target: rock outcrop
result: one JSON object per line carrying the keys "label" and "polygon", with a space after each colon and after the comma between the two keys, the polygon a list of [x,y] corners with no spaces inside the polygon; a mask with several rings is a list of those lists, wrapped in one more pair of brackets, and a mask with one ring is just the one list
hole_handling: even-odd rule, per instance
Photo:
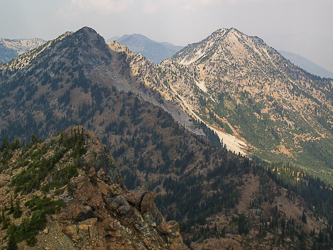
{"label": "rock outcrop", "polygon": [[[34,190],[27,194],[24,189],[18,198],[22,201],[35,197],[23,206],[23,218],[18,221],[7,212],[8,219],[16,226],[11,229],[0,231],[2,235],[15,235],[17,239],[22,235],[20,225],[24,219],[32,221],[29,217],[32,211],[38,210],[37,205],[34,209],[32,204],[36,204],[40,201],[46,202],[49,197],[55,202],[59,201],[63,208],[59,210],[56,206],[56,213],[46,217],[46,227],[40,228],[35,240],[32,244],[27,240],[28,244],[45,249],[124,249],[189,249],[183,242],[179,230],[178,223],[174,221],[166,222],[154,202],[155,193],[146,191],[129,192],[123,183],[118,167],[109,152],[108,148],[100,143],[98,138],[81,126],[73,126],[65,131],[48,139],[44,143],[36,144],[32,153],[26,160],[37,166],[38,161],[33,161],[38,154],[42,162],[51,158],[56,170],[52,170],[40,185],[45,194],[38,190]],[[16,185],[16,194],[19,184],[15,181],[26,171],[24,166],[15,171],[12,177],[8,175],[8,169],[1,172],[1,189],[0,193],[3,206],[10,206],[10,198]],[[78,171],[71,178],[67,180],[67,184],[57,190],[49,190],[45,188],[55,181],[57,171],[65,169],[73,165],[77,167],[73,172]],[[56,164],[53,156],[62,151],[63,156]],[[19,246],[25,249],[31,249],[23,242],[18,242]],[[2,246],[10,244],[4,236]],[[17,159],[13,155],[12,166],[15,166]],[[78,157],[75,152],[81,152]],[[46,214],[46,210],[41,210]],[[70,175],[70,171],[66,172]]]}
{"label": "rock outcrop", "polygon": [[121,187],[122,183],[106,184],[111,181],[105,174],[102,168],[96,175],[95,168],[91,168],[88,172],[87,176],[81,176],[71,180],[71,184],[73,188],[73,198],[62,211],[59,216],[59,220],[62,226],[62,232],[72,239],[76,246],[83,249],[188,249],[183,243],[179,230],[178,223],[174,221],[166,222],[154,203],[154,192],[144,192],[138,193],[130,192]]}

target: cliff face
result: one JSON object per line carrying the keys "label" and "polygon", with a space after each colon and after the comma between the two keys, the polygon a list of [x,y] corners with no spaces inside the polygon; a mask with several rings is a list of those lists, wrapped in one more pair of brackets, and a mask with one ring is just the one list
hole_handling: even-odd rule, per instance
{"label": "cliff face", "polygon": [[0,180],[0,197],[2,209],[2,217],[1,244],[3,248],[16,244],[22,249],[32,249],[36,248],[50,249],[189,249],[183,244],[177,221],[166,222],[154,202],[155,193],[142,190],[135,192],[129,192],[123,183],[118,167],[109,152],[108,148],[100,143],[98,138],[81,126],[73,126],[58,135],[48,138],[45,142],[39,143],[35,140],[22,149],[6,150],[10,157],[2,157]]}

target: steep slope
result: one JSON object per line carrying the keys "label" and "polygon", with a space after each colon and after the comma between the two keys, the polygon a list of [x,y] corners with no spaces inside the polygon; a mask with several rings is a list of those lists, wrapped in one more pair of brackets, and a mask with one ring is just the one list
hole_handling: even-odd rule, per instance
{"label": "steep slope", "polygon": [[37,38],[31,39],[16,39],[12,40],[8,39],[1,39],[0,37],[0,60],[4,63],[6,63],[20,55],[40,46],[45,43],[45,41],[41,39]]}
{"label": "steep slope", "polygon": [[289,60],[294,64],[305,70],[310,73],[321,77],[332,78],[333,78],[333,73],[321,67],[315,63],[301,56],[290,52],[284,51],[278,51],[280,54]]}
{"label": "steep slope", "polygon": [[[167,104],[175,104],[192,118],[204,123],[216,132],[227,148],[243,155],[248,155],[270,161],[290,161],[303,166],[313,173],[332,182],[332,167],[330,159],[333,155],[332,132],[333,115],[332,110],[332,79],[324,79],[308,74],[285,59],[275,50],[264,43],[260,38],[247,36],[233,28],[218,30],[201,42],[190,45],[175,54],[170,60],[166,60],[157,65],[153,65],[140,55],[134,56],[124,47],[116,43],[109,44],[111,51],[122,51],[126,57],[126,67],[132,80],[141,83],[135,86],[129,81],[121,81],[117,88],[130,90],[156,105],[163,102],[146,93],[153,90],[163,97]],[[164,107],[178,121],[183,124],[182,120],[177,115],[177,111]]]}
{"label": "steep slope", "polygon": [[171,61],[166,61],[156,70],[162,72],[159,79],[172,89],[182,102],[187,103],[187,107],[209,125],[217,129],[231,134],[245,142],[248,146],[247,151],[253,155],[269,161],[280,160],[291,161],[301,165],[314,167],[316,171],[325,169],[323,176],[330,177],[332,166],[330,162],[333,146],[331,142],[333,117],[332,108],[332,80],[318,78],[303,71],[291,63],[257,37],[249,37],[233,28],[218,30],[201,42],[187,46],[172,57]]}
{"label": "steep slope", "polygon": [[133,34],[131,35],[125,35],[119,38],[114,39],[119,43],[126,46],[135,54],[141,53],[146,58],[154,63],[159,63],[168,58],[169,58],[184,47],[182,46],[176,46],[172,44],[168,43],[160,43],[152,40],[142,35],[138,34]]}
{"label": "steep slope", "polygon": [[[11,249],[18,243],[20,249],[35,249],[35,247],[46,249],[188,249],[182,242],[178,224],[174,221],[166,222],[154,203],[154,193],[142,190],[138,192],[129,192],[122,182],[118,167],[105,145],[100,144],[99,139],[81,126],[73,126],[56,136],[52,136],[44,142],[33,141],[21,149],[12,147],[4,148],[11,156],[2,159],[0,176],[1,180],[2,227],[0,232],[2,241],[2,248],[7,246]],[[15,209],[13,204],[15,199]]]}

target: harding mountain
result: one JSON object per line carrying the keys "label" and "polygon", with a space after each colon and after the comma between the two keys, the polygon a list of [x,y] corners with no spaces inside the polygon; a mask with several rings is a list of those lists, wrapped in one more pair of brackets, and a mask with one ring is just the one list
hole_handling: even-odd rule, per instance
{"label": "harding mountain", "polygon": [[[108,145],[121,171],[126,186],[130,189],[138,189],[143,186],[157,193],[155,203],[168,220],[176,219],[179,223],[187,244],[197,250],[210,245],[249,249],[281,244],[286,241],[294,247],[311,246],[312,241],[325,245],[326,239],[333,236],[331,228],[323,225],[332,225],[332,189],[290,164],[277,164],[266,170],[242,156],[234,154],[226,149],[271,160],[284,159],[302,163],[298,154],[304,154],[306,166],[317,160],[329,169],[330,128],[326,118],[331,116],[330,87],[331,81],[314,77],[297,68],[258,38],[247,36],[234,29],[217,31],[202,42],[188,46],[171,58],[159,64],[153,64],[140,54],[135,55],[125,46],[114,41],[108,43],[92,29],[85,27],[74,33],[68,32],[19,57],[0,67],[1,136],[5,145],[5,137],[12,141],[17,137],[26,142],[37,136],[45,138],[72,125],[80,124],[96,133],[104,144]],[[10,145],[1,147],[2,170],[12,169]],[[206,135],[218,147],[219,139],[212,129],[223,139],[223,149],[219,150],[202,135]],[[317,156],[307,152],[307,145],[320,152]],[[287,94],[290,89],[282,84],[293,86],[293,95]],[[7,173],[4,178],[11,179],[11,174]],[[313,104],[317,112],[306,111],[311,110]],[[289,101],[295,108],[289,107]]]}

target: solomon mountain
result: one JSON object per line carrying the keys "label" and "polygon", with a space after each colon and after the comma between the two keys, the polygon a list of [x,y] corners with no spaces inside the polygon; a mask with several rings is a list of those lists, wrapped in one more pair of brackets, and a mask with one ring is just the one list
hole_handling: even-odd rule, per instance
{"label": "solomon mountain", "polygon": [[[283,248],[312,246],[313,242],[323,247],[332,236],[332,191],[330,187],[290,164],[272,165],[267,170],[242,156],[234,154],[226,149],[261,157],[268,160],[285,159],[301,163],[300,147],[307,143],[323,151],[322,157],[308,155],[308,163],[324,162],[321,169],[329,170],[330,128],[326,119],[326,126],[319,117],[330,117],[330,103],[319,105],[323,101],[329,99],[330,81],[311,76],[290,64],[257,38],[249,38],[235,30],[219,30],[200,43],[184,48],[172,58],[159,64],[153,64],[141,55],[134,55],[126,46],[113,42],[107,43],[92,29],[85,27],[74,33],[68,32],[49,42],[1,66],[0,76],[1,88],[0,105],[3,169],[11,169],[11,157],[10,148],[6,143],[5,137],[12,141],[17,137],[27,143],[32,135],[45,138],[72,125],[82,125],[97,134],[103,143],[109,147],[120,169],[126,185],[129,189],[138,189],[142,186],[157,193],[155,201],[162,213],[168,220],[176,219],[179,223],[187,244],[196,249],[212,245],[249,249],[283,244]],[[304,86],[295,87],[295,105],[299,112],[290,113],[290,120],[286,120],[286,109],[283,102],[290,99],[282,99],[281,74],[271,69],[272,64],[278,65],[275,56],[287,64],[283,69],[296,76],[300,74],[299,84],[310,78],[309,90]],[[251,79],[250,70],[243,69],[243,65],[257,65],[257,79],[265,82],[265,87],[256,89],[258,84],[244,84]],[[317,108],[316,116],[310,116],[301,109],[301,100],[305,95]],[[256,48],[257,52],[245,60],[240,48],[232,50],[234,45],[246,47],[250,52]],[[217,135],[212,130],[224,139],[223,148]],[[6,171],[6,178],[15,178],[19,172],[10,177]],[[310,88],[314,82],[318,85],[315,90]],[[283,147],[290,151],[290,155],[286,154]],[[264,88],[267,94],[259,95]],[[240,65],[239,57],[244,59]],[[313,91],[318,95],[311,97]],[[321,122],[308,117],[318,118]],[[293,148],[288,148],[288,141]]]}

